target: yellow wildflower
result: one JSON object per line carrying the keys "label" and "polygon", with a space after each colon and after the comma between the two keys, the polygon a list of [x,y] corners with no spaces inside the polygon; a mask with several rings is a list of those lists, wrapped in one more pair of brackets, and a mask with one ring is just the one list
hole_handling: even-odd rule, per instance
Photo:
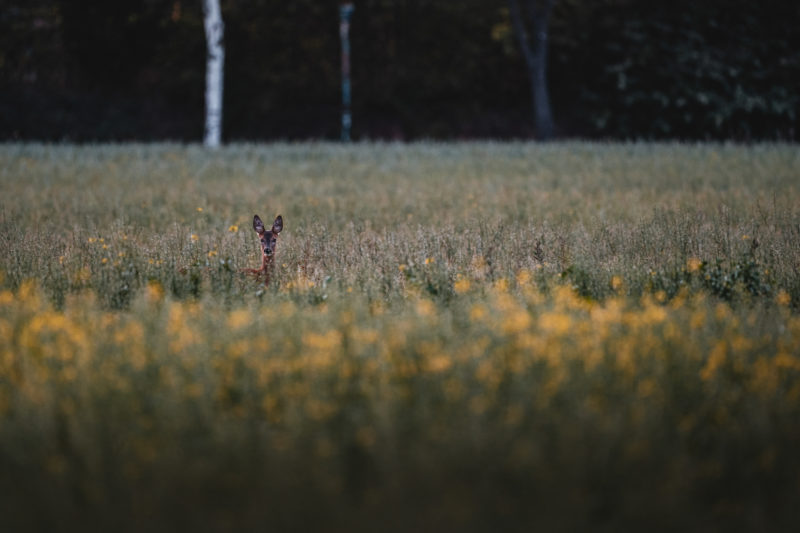
{"label": "yellow wildflower", "polygon": [[250,310],[244,309],[236,309],[238,310],[231,311],[228,317],[227,323],[229,328],[236,330],[246,327],[252,322],[252,314]]}
{"label": "yellow wildflower", "polygon": [[145,296],[148,302],[153,303],[159,302],[163,299],[164,295],[164,290],[162,285],[157,281],[152,281],[147,284],[145,291]]}
{"label": "yellow wildflower", "polygon": [[427,299],[422,298],[417,301],[416,306],[416,310],[418,315],[425,317],[429,317],[434,316],[435,312],[435,307],[434,303]]}
{"label": "yellow wildflower", "polygon": [[776,297],[776,303],[783,307],[787,307],[791,302],[791,297],[788,292],[782,289],[778,293]]}
{"label": "yellow wildflower", "polygon": [[462,294],[467,292],[470,288],[471,284],[469,280],[460,274],[458,274],[453,288],[457,294]]}
{"label": "yellow wildflower", "polygon": [[469,316],[472,322],[483,322],[486,318],[489,315],[485,306],[481,304],[475,304],[470,310]]}
{"label": "yellow wildflower", "polygon": [[539,325],[543,331],[557,335],[564,335],[570,330],[572,323],[570,315],[566,313],[558,312],[548,312],[542,314],[539,320]]}
{"label": "yellow wildflower", "polygon": [[453,364],[452,360],[447,354],[442,353],[437,355],[436,355],[427,361],[426,370],[431,373],[440,373],[445,371],[451,368]]}
{"label": "yellow wildflower", "polygon": [[709,356],[706,364],[701,371],[701,377],[705,382],[713,377],[719,367],[723,365],[726,359],[727,348],[724,340],[721,340],[716,343]]}
{"label": "yellow wildflower", "polygon": [[503,293],[507,292],[509,288],[509,284],[508,280],[504,278],[501,278],[495,281],[494,286],[495,291],[499,293]]}

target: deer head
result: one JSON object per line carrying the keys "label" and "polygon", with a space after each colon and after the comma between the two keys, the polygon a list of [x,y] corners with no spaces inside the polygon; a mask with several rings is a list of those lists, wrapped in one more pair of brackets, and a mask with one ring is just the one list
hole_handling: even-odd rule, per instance
{"label": "deer head", "polygon": [[259,235],[263,258],[263,265],[265,266],[271,261],[277,245],[277,238],[283,227],[282,215],[278,215],[275,220],[270,231],[267,231],[262,221],[258,215],[254,215],[253,226],[258,235]]}

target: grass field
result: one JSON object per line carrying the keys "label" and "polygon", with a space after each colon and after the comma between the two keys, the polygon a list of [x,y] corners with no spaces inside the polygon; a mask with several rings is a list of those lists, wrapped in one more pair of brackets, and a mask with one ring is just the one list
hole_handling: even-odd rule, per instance
{"label": "grass field", "polygon": [[[232,530],[419,531],[644,530],[789,531],[800,519],[800,151],[793,145],[422,143],[409,145],[363,144],[234,145],[215,152],[179,145],[60,146],[0,145],[0,515],[13,531],[228,531]],[[261,265],[253,213],[268,221],[282,213],[284,222],[269,288],[238,272]]]}

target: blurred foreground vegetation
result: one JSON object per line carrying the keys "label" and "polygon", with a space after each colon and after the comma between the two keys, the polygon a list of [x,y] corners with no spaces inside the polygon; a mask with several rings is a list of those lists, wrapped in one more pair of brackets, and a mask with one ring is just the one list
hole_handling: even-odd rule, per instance
{"label": "blurred foreground vegetation", "polygon": [[[71,147],[8,145],[0,148],[0,243],[0,513],[13,530],[365,530],[629,529],[726,531],[787,530],[797,522],[800,499],[800,347],[797,152],[787,146],[531,144],[303,145],[235,146],[213,153],[179,145]],[[273,282],[267,289],[237,271],[259,264],[252,214],[285,216]]]}

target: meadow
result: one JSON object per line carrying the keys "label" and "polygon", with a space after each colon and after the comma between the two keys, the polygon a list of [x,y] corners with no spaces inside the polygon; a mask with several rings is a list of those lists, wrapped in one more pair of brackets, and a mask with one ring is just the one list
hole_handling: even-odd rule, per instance
{"label": "meadow", "polygon": [[[0,145],[0,515],[11,531],[448,530],[467,531],[594,530],[789,531],[800,519],[800,153],[789,144],[489,143],[231,145],[215,152],[178,144],[81,146]],[[285,218],[269,287],[239,271],[260,266],[260,251],[251,218],[257,213],[268,223],[279,213]]]}

